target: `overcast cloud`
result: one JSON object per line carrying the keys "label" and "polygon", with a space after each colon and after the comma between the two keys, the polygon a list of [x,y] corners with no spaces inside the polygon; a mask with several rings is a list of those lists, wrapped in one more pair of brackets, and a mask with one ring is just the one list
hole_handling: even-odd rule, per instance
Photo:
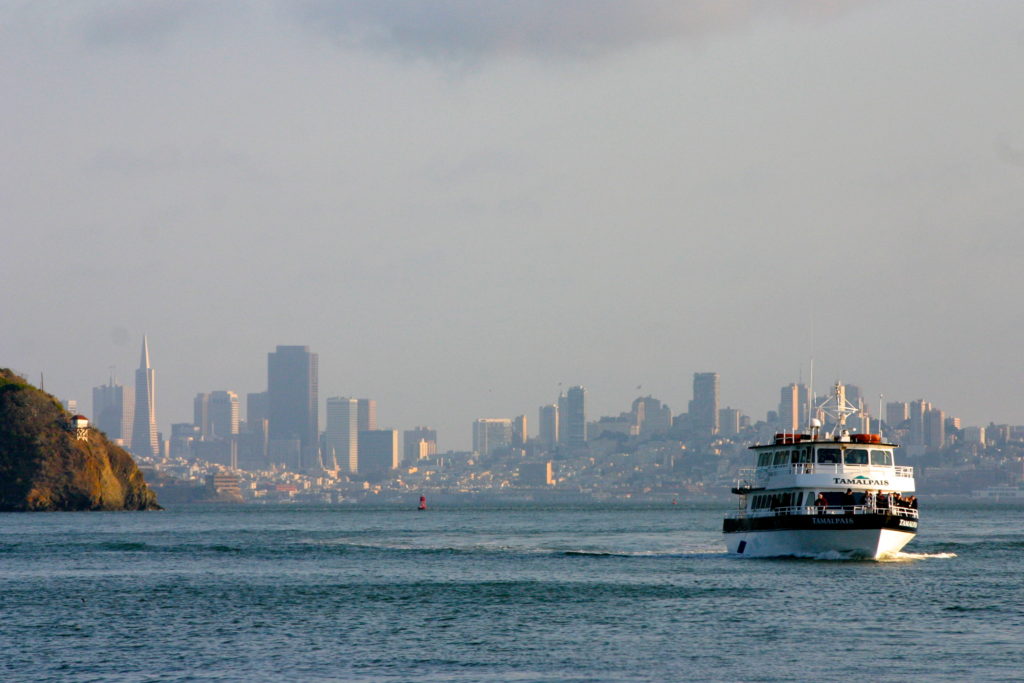
{"label": "overcast cloud", "polygon": [[46,379],[48,389],[89,409],[91,387],[105,381],[109,366],[130,383],[143,333],[150,335],[161,430],[190,417],[196,391],[265,389],[266,353],[279,344],[308,344],[321,355],[321,394],[377,397],[382,424],[401,428],[430,423],[440,429],[441,448],[467,447],[473,417],[535,415],[564,385],[586,384],[593,415],[619,412],[642,389],[685,411],[693,371],[716,370],[722,374],[723,401],[761,418],[815,355],[819,390],[836,377],[893,400],[927,399],[969,423],[1024,423],[1021,310],[1024,197],[1024,6],[1012,1],[966,5],[919,2],[525,2],[28,3],[0,5],[0,203],[5,276],[0,363]]}

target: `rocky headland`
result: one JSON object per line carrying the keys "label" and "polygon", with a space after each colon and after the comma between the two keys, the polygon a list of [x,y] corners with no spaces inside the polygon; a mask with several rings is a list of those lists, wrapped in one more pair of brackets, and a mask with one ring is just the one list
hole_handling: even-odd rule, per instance
{"label": "rocky headland", "polygon": [[131,456],[123,449],[108,441],[103,433],[91,427],[76,432],[73,416],[66,412],[56,398],[31,385],[24,379],[8,369],[0,369],[0,511],[93,510],[156,510],[161,508]]}

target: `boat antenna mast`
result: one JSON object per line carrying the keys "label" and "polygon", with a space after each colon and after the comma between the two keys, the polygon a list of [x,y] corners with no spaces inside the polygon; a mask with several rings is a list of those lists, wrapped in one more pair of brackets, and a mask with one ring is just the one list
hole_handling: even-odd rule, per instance
{"label": "boat antenna mast", "polygon": [[818,405],[818,409],[823,411],[828,417],[832,418],[834,426],[830,434],[830,438],[842,440],[850,435],[846,425],[846,421],[849,416],[859,412],[858,408],[848,401],[845,396],[845,386],[837,380],[831,394],[822,403]]}

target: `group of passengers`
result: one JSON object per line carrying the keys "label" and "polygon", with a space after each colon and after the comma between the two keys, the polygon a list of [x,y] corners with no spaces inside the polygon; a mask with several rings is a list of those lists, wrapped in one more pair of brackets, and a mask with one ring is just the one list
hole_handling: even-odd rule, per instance
{"label": "group of passengers", "polygon": [[869,509],[880,510],[892,508],[907,508],[916,510],[918,505],[916,496],[903,497],[899,492],[867,491],[862,494],[856,494],[848,488],[838,505],[832,505],[826,496],[824,492],[820,492],[814,503],[819,512],[823,512],[826,507],[842,507],[848,514],[852,514],[854,507],[859,505]]}

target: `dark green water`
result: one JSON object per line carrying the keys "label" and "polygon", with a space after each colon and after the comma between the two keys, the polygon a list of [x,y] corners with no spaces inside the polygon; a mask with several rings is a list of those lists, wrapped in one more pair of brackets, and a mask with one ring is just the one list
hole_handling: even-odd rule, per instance
{"label": "dark green water", "polygon": [[711,680],[1000,681],[1024,678],[1024,509],[968,506],[922,509],[922,532],[896,561],[758,560],[726,556],[719,529],[725,506],[439,508],[420,513],[409,509],[261,507],[185,508],[158,513],[0,514],[0,678],[4,681],[331,681],[621,681]]}

